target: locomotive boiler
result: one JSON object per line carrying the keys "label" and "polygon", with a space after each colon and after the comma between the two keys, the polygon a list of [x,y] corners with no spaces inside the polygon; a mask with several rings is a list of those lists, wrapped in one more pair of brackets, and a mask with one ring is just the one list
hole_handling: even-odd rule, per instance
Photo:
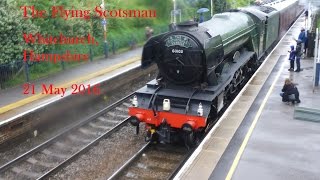
{"label": "locomotive boiler", "polygon": [[[171,26],[171,31],[153,37],[144,45],[142,57],[142,69],[156,62],[159,72],[157,78],[135,92],[129,112],[131,124],[138,127],[141,122],[146,123],[146,140],[155,140],[165,143],[169,143],[183,139],[187,146],[193,146],[216,121],[222,111],[244,85],[258,67],[261,59],[270,49],[279,37],[281,20],[280,16],[288,9],[297,11],[301,10],[296,1],[290,0],[285,2],[278,10],[270,6],[259,6],[243,8],[214,15],[210,20],[200,24],[190,21]],[[296,13],[291,23],[297,18],[298,13]]]}

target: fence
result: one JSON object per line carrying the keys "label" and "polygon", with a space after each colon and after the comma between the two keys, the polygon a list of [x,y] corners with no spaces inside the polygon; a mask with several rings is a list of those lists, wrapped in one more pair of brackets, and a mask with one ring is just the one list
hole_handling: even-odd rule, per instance
{"label": "fence", "polygon": [[6,88],[15,84],[18,84],[24,82],[28,82],[33,78],[37,78],[41,77],[42,74],[46,74],[50,71],[52,71],[53,67],[60,70],[65,69],[66,65],[65,62],[61,62],[56,64],[54,64],[50,62],[26,62],[21,59],[22,60],[16,60],[9,62],[11,63],[6,63],[0,64],[0,89],[2,89]]}
{"label": "fence", "polygon": [[[55,72],[66,69],[71,66],[77,64],[77,62],[67,62],[61,61],[55,64],[51,62],[25,62],[21,59],[22,60],[15,60],[9,63],[0,64],[0,89],[3,89],[12,84],[17,84],[25,82],[28,82],[32,79],[36,79],[40,77],[45,76],[49,73]],[[118,36],[113,37],[109,39],[109,53],[115,54],[119,49],[127,47],[132,50],[137,44],[137,43],[145,40],[144,29],[140,33],[132,34],[128,34],[124,37]],[[103,48],[100,44],[104,43],[99,43],[100,46],[90,46],[82,47],[81,52],[88,51],[90,58],[91,62],[94,56],[99,56],[103,54]],[[154,27],[154,35],[168,31],[168,25],[160,25]],[[64,50],[60,50],[58,51],[51,51],[45,53],[54,54],[60,54],[64,53]],[[16,82],[11,83],[14,79]]]}
{"label": "fence", "polygon": [[23,70],[23,61],[21,60],[17,60],[9,63],[0,64],[0,89],[4,88],[4,83],[7,81],[12,79],[18,73]]}

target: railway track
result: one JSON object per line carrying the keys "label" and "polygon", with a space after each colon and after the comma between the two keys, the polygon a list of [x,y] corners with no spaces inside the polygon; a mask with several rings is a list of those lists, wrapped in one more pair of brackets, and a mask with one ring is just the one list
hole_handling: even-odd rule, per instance
{"label": "railway track", "polygon": [[130,105],[130,97],[133,95],[131,94],[107,107],[85,120],[68,128],[61,133],[34,148],[7,163],[0,167],[0,179],[41,179],[45,178],[61,169],[77,157],[85,152],[101,140],[109,136],[114,132],[126,125],[129,121],[128,120],[127,110]]}
{"label": "railway track", "polygon": [[111,176],[107,180],[120,179],[171,179],[184,163],[194,150],[188,150],[182,146],[177,146],[163,145],[165,146],[158,145],[154,145],[149,143],[144,146],[130,159]]}

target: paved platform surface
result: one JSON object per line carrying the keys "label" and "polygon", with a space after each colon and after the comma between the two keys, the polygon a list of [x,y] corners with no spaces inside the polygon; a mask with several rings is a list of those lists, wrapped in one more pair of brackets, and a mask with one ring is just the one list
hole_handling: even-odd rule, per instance
{"label": "paved platform surface", "polygon": [[109,58],[86,63],[80,65],[72,68],[61,71],[53,75],[37,80],[29,82],[35,85],[35,95],[29,95],[23,94],[23,85],[19,85],[15,87],[9,88],[4,90],[0,90],[0,121],[11,117],[15,115],[26,111],[29,109],[39,106],[39,105],[47,102],[56,95],[44,95],[40,93],[42,91],[41,86],[43,84],[49,85],[52,84],[58,87],[69,87],[73,84],[82,84],[80,83],[88,84],[92,84],[105,78],[116,74],[129,69],[135,66],[140,65],[140,61],[142,52],[142,48],[136,48],[136,49],[109,57]]}
{"label": "paved platform surface", "polygon": [[[313,59],[305,59],[301,60],[301,67],[304,69],[300,73],[288,71],[289,65],[287,58],[289,46],[296,43],[292,40],[297,37],[300,30],[304,23],[303,17],[300,17],[264,63],[254,77],[246,86],[240,94],[230,106],[217,125],[209,134],[174,179],[247,179],[251,180],[260,179],[320,179],[320,163],[319,159],[320,155],[320,123],[305,121],[294,119],[294,110],[295,106],[315,108],[320,109],[320,91],[317,87],[313,93]],[[285,78],[290,78],[296,83],[300,93],[301,103],[296,105],[288,105],[282,102],[279,94],[281,91]]]}
{"label": "paved platform surface", "polygon": [[[238,130],[239,136],[249,137],[248,131],[253,131],[248,142],[242,141],[240,149],[236,142],[231,142],[209,179],[223,179],[226,177],[234,179],[271,179],[275,180],[279,179],[311,179],[319,179],[320,175],[320,162],[318,158],[320,157],[320,123],[294,119],[294,110],[295,106],[301,107],[318,108],[320,111],[320,93],[318,89],[313,93],[312,79],[313,71],[313,59],[304,59],[302,62],[303,71],[299,73],[291,72],[287,71],[289,65],[286,61],[281,67],[281,61],[276,68],[280,75],[277,79],[276,75],[269,79],[263,88],[269,89],[272,85],[272,81],[276,82],[270,95],[257,98],[256,100],[260,103],[254,103],[260,107],[264,103],[264,107],[254,126],[243,125],[239,127],[247,130],[242,132]],[[279,94],[281,91],[284,81],[288,77],[298,84],[300,94],[301,104],[289,105],[282,103]],[[256,107],[249,110],[246,118],[250,119],[258,113]],[[266,97],[266,102],[262,102]]]}

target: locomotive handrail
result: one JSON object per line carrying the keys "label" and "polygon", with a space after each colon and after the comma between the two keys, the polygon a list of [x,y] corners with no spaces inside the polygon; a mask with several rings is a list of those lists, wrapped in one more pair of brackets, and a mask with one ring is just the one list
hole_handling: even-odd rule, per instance
{"label": "locomotive handrail", "polygon": [[186,115],[189,110],[189,104],[191,100],[191,99],[193,96],[198,90],[197,88],[191,95],[188,100],[185,111],[185,113]]}
{"label": "locomotive handrail", "polygon": [[152,101],[152,106],[151,107],[153,111],[155,117],[157,114],[154,108],[154,104],[157,96],[157,93],[155,93],[155,95]]}
{"label": "locomotive handrail", "polygon": [[151,106],[151,102],[152,103],[154,97],[159,90],[160,90],[161,86],[159,86],[152,95],[148,104],[148,108],[152,107]]}
{"label": "locomotive handrail", "polygon": [[150,99],[148,107],[149,108],[150,108],[150,104],[153,111],[155,117],[157,114],[154,108],[154,103],[156,99],[157,95],[157,93],[161,88],[161,86],[159,86],[155,91],[151,98]]}

